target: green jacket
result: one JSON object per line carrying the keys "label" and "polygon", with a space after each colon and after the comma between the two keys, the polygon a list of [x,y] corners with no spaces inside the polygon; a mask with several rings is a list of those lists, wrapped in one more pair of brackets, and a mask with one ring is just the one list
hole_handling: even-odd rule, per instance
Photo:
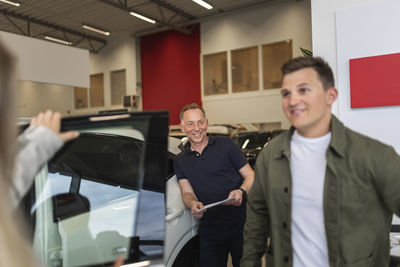
{"label": "green jacket", "polygon": [[[392,217],[393,213],[400,214],[400,158],[392,147],[386,145],[348,129],[336,118],[332,115],[331,126],[331,140],[326,153],[327,164],[324,191],[324,206],[325,224],[328,246],[329,261],[331,267],[381,267],[389,265],[389,235]],[[288,131],[273,139],[260,153],[255,168],[255,182],[248,196],[247,215],[244,233],[244,246],[241,267],[261,266],[261,256],[266,253],[267,266],[292,266],[291,223],[291,176],[289,163],[290,153],[290,142],[294,127]]]}

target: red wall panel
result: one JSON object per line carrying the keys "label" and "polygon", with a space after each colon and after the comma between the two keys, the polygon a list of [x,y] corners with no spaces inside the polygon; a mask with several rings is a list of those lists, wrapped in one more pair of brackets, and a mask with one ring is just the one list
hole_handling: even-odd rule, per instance
{"label": "red wall panel", "polygon": [[361,58],[351,59],[349,63],[350,72],[351,108],[376,107],[381,106],[387,106],[400,105],[400,53],[392,54]]}
{"label": "red wall panel", "polygon": [[172,30],[141,37],[142,86],[143,104],[143,110],[159,110],[161,109],[170,111],[170,124],[179,124],[179,112],[184,105],[194,102],[201,104],[200,65],[200,27],[197,25],[189,36]]}

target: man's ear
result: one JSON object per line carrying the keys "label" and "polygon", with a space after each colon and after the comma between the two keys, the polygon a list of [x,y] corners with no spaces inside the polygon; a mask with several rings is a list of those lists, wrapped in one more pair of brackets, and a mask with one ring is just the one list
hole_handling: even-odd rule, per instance
{"label": "man's ear", "polygon": [[335,102],[338,96],[338,90],[334,87],[330,87],[327,92],[328,96],[328,104],[331,105]]}
{"label": "man's ear", "polygon": [[183,121],[182,123],[182,120],[179,124],[179,126],[182,132],[184,133]]}

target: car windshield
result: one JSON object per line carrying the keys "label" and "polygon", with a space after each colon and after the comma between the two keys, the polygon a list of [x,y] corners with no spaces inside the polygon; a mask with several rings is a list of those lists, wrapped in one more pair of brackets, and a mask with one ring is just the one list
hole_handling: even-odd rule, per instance
{"label": "car windshield", "polygon": [[[73,266],[102,265],[115,261],[117,256],[121,256],[129,262],[162,257],[165,228],[165,197],[162,188],[166,177],[151,177],[150,182],[146,182],[146,171],[148,163],[155,164],[145,158],[156,152],[161,156],[165,151],[165,161],[167,161],[166,149],[157,146],[155,142],[150,142],[144,126],[140,130],[123,127],[109,128],[81,129],[79,138],[66,144],[48,163],[35,178],[33,193],[34,199],[29,207],[33,231],[33,246],[48,266]],[[164,165],[160,161],[160,169]],[[165,141],[167,135],[165,130]]]}

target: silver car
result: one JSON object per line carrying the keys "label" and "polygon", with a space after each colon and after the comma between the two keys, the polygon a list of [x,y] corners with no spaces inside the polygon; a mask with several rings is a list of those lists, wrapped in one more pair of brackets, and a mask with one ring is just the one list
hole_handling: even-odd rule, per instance
{"label": "silver car", "polygon": [[66,144],[48,163],[36,177],[33,187],[25,199],[26,215],[32,230],[32,241],[35,249],[47,266],[111,266],[117,256],[122,256],[126,263],[136,263],[142,266],[196,266],[198,262],[197,222],[183,204],[178,183],[172,169],[172,160],[179,151],[179,139],[167,138],[168,130],[168,114],[164,112],[144,112],[119,115],[90,116],[66,119],[62,122],[65,130],[73,129],[81,131],[79,138]]}

